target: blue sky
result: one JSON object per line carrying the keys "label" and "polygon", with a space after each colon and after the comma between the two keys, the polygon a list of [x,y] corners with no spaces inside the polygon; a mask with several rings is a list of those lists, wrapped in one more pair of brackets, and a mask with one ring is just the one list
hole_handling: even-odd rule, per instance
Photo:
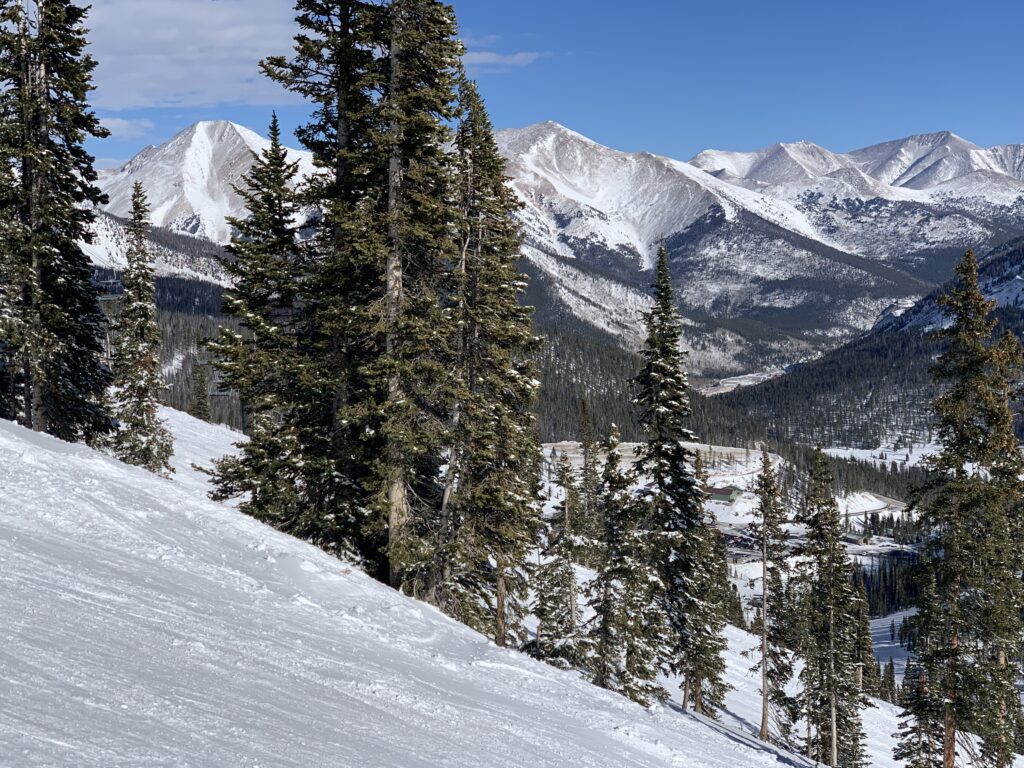
{"label": "blue sky", "polygon": [[[478,81],[497,127],[513,127],[553,119],[610,146],[626,150],[644,150],[686,159],[704,148],[753,149],[779,141],[808,139],[839,152],[919,132],[950,130],[982,145],[1024,142],[1024,101],[1021,97],[1020,29],[1024,26],[1024,3],[977,0],[973,3],[909,0],[862,0],[858,3],[742,0],[453,0],[469,50],[468,67]],[[259,76],[255,64],[262,55],[287,51],[293,29],[289,0],[103,0],[91,11],[93,53],[100,60],[94,103],[115,137],[90,145],[103,168],[125,161],[146,144],[162,142],[196,119],[231,119],[261,131],[276,107],[288,131],[303,118],[302,104]]]}

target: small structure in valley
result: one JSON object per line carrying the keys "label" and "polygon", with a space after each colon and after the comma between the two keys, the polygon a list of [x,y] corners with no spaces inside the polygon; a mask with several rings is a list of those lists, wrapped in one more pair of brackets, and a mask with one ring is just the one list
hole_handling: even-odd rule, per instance
{"label": "small structure in valley", "polygon": [[743,489],[733,485],[725,486],[706,486],[704,490],[707,495],[709,501],[730,504],[734,503],[743,493]]}

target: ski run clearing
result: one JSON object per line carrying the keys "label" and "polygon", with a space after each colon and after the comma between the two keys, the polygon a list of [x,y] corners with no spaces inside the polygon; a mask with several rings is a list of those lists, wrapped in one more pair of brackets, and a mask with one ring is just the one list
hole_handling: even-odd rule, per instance
{"label": "ski run clearing", "polygon": [[[804,759],[780,753],[752,739],[759,707],[750,634],[729,628],[729,712],[716,724],[661,706],[648,710],[511,650],[501,649],[426,605],[406,598],[309,545],[285,536],[205,497],[205,476],[191,468],[229,451],[238,434],[164,410],[177,441],[174,478],[161,479],[84,447],[69,445],[0,421],[0,697],[0,741],[3,766],[272,768],[330,766],[416,768],[436,767],[657,766],[724,768],[809,765]],[[871,764],[889,767],[896,709],[883,703],[864,713]]]}

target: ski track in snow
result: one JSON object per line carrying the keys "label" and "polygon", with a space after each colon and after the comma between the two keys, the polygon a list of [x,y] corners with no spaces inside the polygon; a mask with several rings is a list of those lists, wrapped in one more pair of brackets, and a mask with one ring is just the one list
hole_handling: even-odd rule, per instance
{"label": "ski track in snow", "polygon": [[[810,765],[804,758],[780,752],[755,740],[759,711],[756,638],[727,627],[727,710],[716,724],[678,711],[673,703],[647,709],[491,642],[425,605],[400,595],[343,562],[205,498],[208,478],[194,468],[230,451],[239,434],[168,409],[162,410],[176,438],[175,476],[162,479],[84,447],[69,445],[0,420],[0,614],[4,619],[0,649],[0,741],[3,767],[68,766],[83,768],[186,766],[190,768],[369,767],[412,768],[632,767],[727,768]],[[870,765],[889,768],[898,708],[879,702],[863,714]],[[736,453],[722,471],[737,481],[747,477],[745,454]],[[883,661],[889,655],[887,618],[875,621]],[[664,681],[677,696],[677,681]]]}
{"label": "ski track in snow", "polygon": [[190,468],[228,450],[238,435],[164,410],[177,439],[176,477],[163,480],[90,451],[0,421],[0,613],[4,618],[0,665],[2,763],[13,768],[64,765],[82,767],[142,766],[392,766],[404,768],[460,766],[671,766],[720,768],[787,764],[775,753],[714,732],[695,719],[662,706],[648,710],[491,642],[424,605],[401,596],[334,558],[204,498],[204,477]]}

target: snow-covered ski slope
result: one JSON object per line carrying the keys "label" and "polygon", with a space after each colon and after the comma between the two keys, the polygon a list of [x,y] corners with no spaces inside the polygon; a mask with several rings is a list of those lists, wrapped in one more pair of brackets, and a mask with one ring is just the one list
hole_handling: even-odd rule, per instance
{"label": "snow-covered ski slope", "polygon": [[203,478],[189,467],[227,451],[236,435],[167,411],[177,439],[176,477],[159,479],[81,446],[72,446],[0,421],[0,762],[5,768],[155,766],[275,768],[289,766],[416,767],[666,766],[726,768],[804,764],[742,737],[663,707],[649,711],[512,651],[499,649],[484,638],[317,550],[204,498]]}

